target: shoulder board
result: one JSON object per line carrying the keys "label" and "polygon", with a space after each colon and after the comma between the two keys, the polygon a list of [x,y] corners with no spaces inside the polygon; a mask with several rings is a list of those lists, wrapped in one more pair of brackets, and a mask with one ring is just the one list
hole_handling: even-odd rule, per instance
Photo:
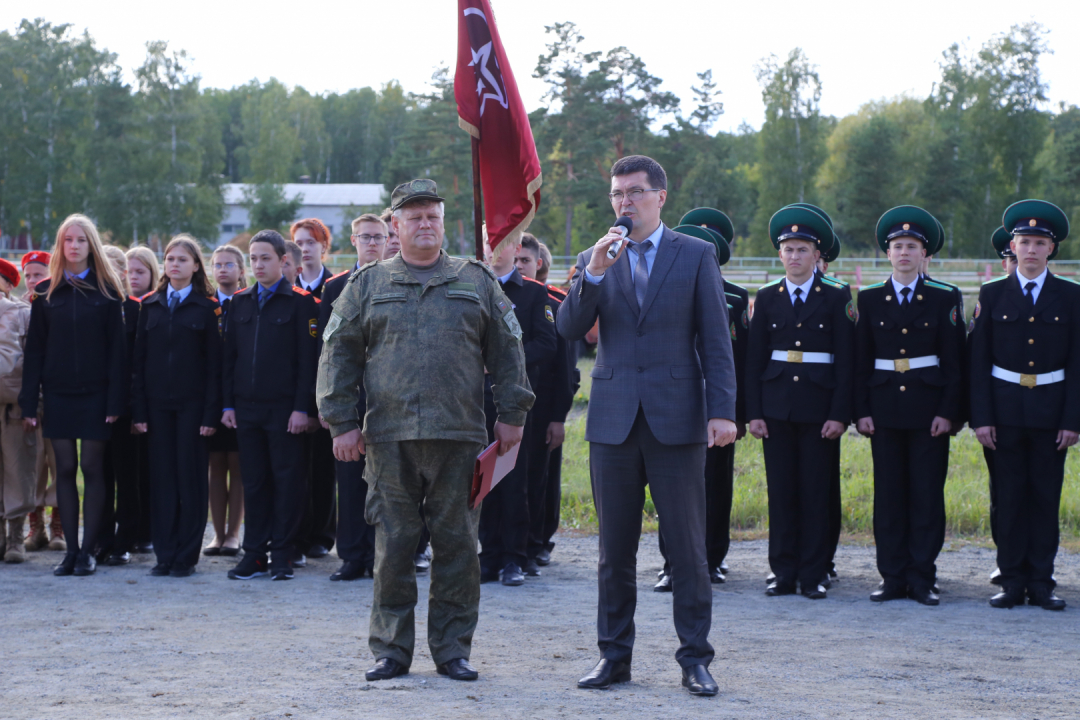
{"label": "shoulder board", "polygon": [[332,276],[328,281],[330,280],[334,280],[341,277],[349,275],[352,271],[353,270],[347,270]]}
{"label": "shoulder board", "polygon": [[532,278],[530,278],[524,275],[522,275],[522,279],[528,282],[534,283],[546,288],[545,284],[539,281]]}
{"label": "shoulder board", "polygon": [[733,293],[725,292],[725,296],[728,298],[731,298],[736,300],[740,302],[742,301],[742,297],[740,295]]}
{"label": "shoulder board", "polygon": [[946,286],[950,289],[957,290],[960,288],[956,285],[943,280],[932,279],[928,277],[924,276],[924,283],[930,284],[931,282]]}
{"label": "shoulder board", "polygon": [[850,287],[849,283],[838,278],[830,276],[827,277],[822,275],[822,279],[838,284],[843,287]]}
{"label": "shoulder board", "polygon": [[567,297],[568,293],[560,287],[548,284],[547,287],[549,293],[553,293],[563,298]]}
{"label": "shoulder board", "polygon": [[927,279],[924,279],[924,285],[926,286],[935,288],[951,292],[957,289],[956,287]]}
{"label": "shoulder board", "polygon": [[725,284],[740,290],[746,291],[746,288],[736,283],[730,281],[725,278],[723,282]]}
{"label": "shoulder board", "polygon": [[378,259],[361,266],[357,271],[362,272],[378,264],[379,263]]}
{"label": "shoulder board", "polygon": [[728,302],[727,307],[729,311],[734,309],[733,306],[729,303]]}
{"label": "shoulder board", "polygon": [[492,279],[496,281],[497,277],[492,269],[487,265],[481,261],[477,260],[474,258],[468,257],[470,258],[466,258],[467,262],[480,268]]}
{"label": "shoulder board", "polygon": [[824,276],[820,276],[820,280],[824,286],[825,285],[839,289],[843,289],[847,287],[846,284],[828,277]]}
{"label": "shoulder board", "polygon": [[205,299],[212,301],[211,302],[216,305],[220,304],[220,303],[219,299],[215,296],[209,296]]}
{"label": "shoulder board", "polygon": [[155,294],[156,291],[152,291],[147,293],[140,297],[136,297],[132,296],[131,299],[141,303],[151,296]]}
{"label": "shoulder board", "polygon": [[311,294],[310,292],[299,287],[293,286],[292,289],[295,292],[301,295],[307,296]]}
{"label": "shoulder board", "polygon": [[[127,299],[137,302],[141,302],[141,298],[137,297],[133,295],[129,295]],[[149,294],[147,295],[151,294],[153,293],[147,293]]]}
{"label": "shoulder board", "polygon": [[561,304],[566,298],[566,296],[560,296],[549,292],[547,295],[548,299],[556,303]]}
{"label": "shoulder board", "polygon": [[862,290],[867,290],[879,288],[886,286],[884,282],[877,283],[862,287]]}
{"label": "shoulder board", "polygon": [[1071,278],[1062,276],[1054,274],[1053,277],[1076,285],[1080,285],[1080,282]]}
{"label": "shoulder board", "polygon": [[781,277],[777,279],[760,286],[759,290],[776,285],[785,279]]}
{"label": "shoulder board", "polygon": [[999,282],[1007,279],[1010,275],[1003,275],[994,278],[983,283],[984,285]]}

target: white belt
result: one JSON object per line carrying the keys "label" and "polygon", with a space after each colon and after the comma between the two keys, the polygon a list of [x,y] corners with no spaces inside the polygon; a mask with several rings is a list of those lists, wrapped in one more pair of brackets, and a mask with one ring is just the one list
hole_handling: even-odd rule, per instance
{"label": "white belt", "polygon": [[771,355],[771,359],[783,362],[800,363],[809,363],[832,364],[834,361],[834,355],[830,353],[814,352],[806,352],[795,350],[781,351],[783,350],[774,350]]}
{"label": "white belt", "polygon": [[901,358],[893,360],[889,359],[875,359],[875,369],[879,370],[894,371],[899,373],[903,373],[910,370],[941,365],[938,356],[922,356],[913,358]]}
{"label": "white belt", "polygon": [[1020,385],[1026,387],[1032,387],[1060,382],[1065,379],[1065,370],[1063,369],[1041,374],[1022,374],[1006,370],[998,366],[994,365],[992,368],[992,376],[1002,380]]}

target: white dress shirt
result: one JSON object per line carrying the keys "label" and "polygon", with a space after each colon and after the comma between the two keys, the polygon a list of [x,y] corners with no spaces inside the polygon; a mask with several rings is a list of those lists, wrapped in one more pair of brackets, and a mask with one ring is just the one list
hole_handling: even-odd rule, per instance
{"label": "white dress shirt", "polygon": [[1032,289],[1033,301],[1037,302],[1040,293],[1048,274],[1048,269],[1044,268],[1043,272],[1036,278],[1026,278],[1018,267],[1016,274],[1017,280],[1019,281],[1020,287],[1026,298],[1027,294],[1025,287],[1029,282],[1035,282],[1036,286]]}
{"label": "white dress shirt", "polygon": [[[651,276],[659,243],[663,237],[664,224],[660,223],[655,231],[642,242],[651,241],[652,245],[645,253],[645,259],[649,274]],[[630,267],[631,280],[633,279],[638,259],[638,242],[626,240],[629,244],[623,254],[627,257]],[[594,276],[586,268],[585,273],[585,280],[593,284],[599,284],[605,275]],[[629,257],[632,252],[634,256],[633,260]]]}
{"label": "white dress shirt", "polygon": [[797,288],[801,290],[800,298],[805,302],[809,296],[809,292],[815,279],[815,275],[811,274],[810,278],[804,283],[800,285],[795,285],[785,277],[785,282],[792,304],[794,304],[796,297],[795,291]]}

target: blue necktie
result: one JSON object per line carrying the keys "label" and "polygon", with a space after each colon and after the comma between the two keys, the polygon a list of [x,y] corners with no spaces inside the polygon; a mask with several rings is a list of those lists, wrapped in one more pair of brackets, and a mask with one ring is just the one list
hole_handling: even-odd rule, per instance
{"label": "blue necktie", "polygon": [[635,247],[638,255],[638,259],[635,267],[634,280],[635,293],[639,308],[643,307],[644,301],[646,296],[649,276],[646,253],[652,246],[652,242],[648,239],[643,242],[637,243]]}
{"label": "blue necktie", "polygon": [[171,292],[169,299],[169,308],[170,314],[174,313],[176,308],[179,303],[179,294],[175,292]]}
{"label": "blue necktie", "polygon": [[259,297],[258,301],[260,310],[264,307],[270,296],[270,291],[264,288],[260,287],[259,292]]}

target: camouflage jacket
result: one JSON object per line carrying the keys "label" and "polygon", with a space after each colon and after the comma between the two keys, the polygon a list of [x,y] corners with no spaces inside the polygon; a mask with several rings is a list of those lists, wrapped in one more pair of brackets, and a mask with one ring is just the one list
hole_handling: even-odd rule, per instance
{"label": "camouflage jacket", "polygon": [[521,427],[534,400],[526,375],[520,328],[511,306],[491,270],[475,261],[451,258],[441,251],[441,270],[423,286],[414,278],[399,255],[388,261],[371,263],[354,272],[335,304],[323,335],[324,347],[319,364],[317,394],[319,410],[335,437],[361,425],[356,409],[361,381],[368,401],[362,427],[367,443],[425,439],[445,439],[484,443],[487,439],[483,402],[485,367],[492,377],[494,398],[500,422]]}

